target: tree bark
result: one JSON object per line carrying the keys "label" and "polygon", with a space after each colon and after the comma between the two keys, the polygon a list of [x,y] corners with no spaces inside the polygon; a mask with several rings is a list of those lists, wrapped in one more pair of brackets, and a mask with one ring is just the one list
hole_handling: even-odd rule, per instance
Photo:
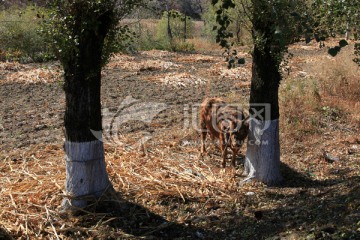
{"label": "tree bark", "polygon": [[67,196],[62,203],[63,209],[76,208],[82,208],[87,206],[89,202],[93,201],[102,195],[106,189],[112,188],[105,167],[103,142],[96,138],[91,131],[102,131],[101,104],[100,100],[101,80],[102,53],[105,37],[107,33],[106,26],[106,18],[100,20],[100,27],[92,29],[76,29],[79,33],[80,38],[78,48],[63,64],[65,73],[65,82],[64,87],[66,99],[66,107],[64,120],[65,124],[65,134],[66,140],[64,145],[66,156],[66,188]]}
{"label": "tree bark", "polygon": [[349,26],[349,23],[347,23],[346,26],[345,39],[346,40],[350,39],[349,38],[350,32]]}
{"label": "tree bark", "polygon": [[184,43],[186,41],[187,37],[187,16],[188,15],[184,14]]}
{"label": "tree bark", "polygon": [[254,178],[268,185],[275,185],[281,182],[282,178],[280,172],[280,156],[279,133],[279,115],[278,92],[279,83],[281,78],[275,63],[270,53],[268,54],[259,51],[255,46],[253,57],[253,62],[251,90],[250,97],[250,108],[249,112],[251,117],[246,156],[245,163],[245,169],[244,173],[248,175],[246,179]]}
{"label": "tree bark", "polygon": [[282,179],[280,172],[280,157],[279,134],[279,113],[278,92],[281,76],[279,69],[279,61],[280,51],[273,39],[273,28],[275,25],[271,16],[256,15],[260,12],[266,12],[264,8],[270,6],[266,3],[264,4],[263,0],[253,0],[254,9],[253,28],[253,40],[260,36],[263,41],[255,41],[253,55],[252,77],[250,99],[250,114],[251,118],[245,163],[245,169],[244,173],[248,175],[246,179],[255,178],[268,185],[276,185],[280,183]]}
{"label": "tree bark", "polygon": [[237,43],[240,43],[241,39],[241,24],[239,19],[236,19],[236,24],[235,22],[236,30],[236,35]]}
{"label": "tree bark", "polygon": [[170,15],[169,4],[167,1],[166,3],[167,19],[167,33],[170,40],[172,40],[173,37],[171,28],[170,21],[171,16]]}
{"label": "tree bark", "polygon": [[[244,169],[245,168],[244,172],[247,176],[246,180],[254,178],[270,186],[276,185],[283,180],[280,173],[280,157],[279,134],[279,120],[271,120],[266,122],[262,122],[252,119],[250,122],[250,131],[248,137],[247,150]],[[265,125],[269,126],[263,131]]]}
{"label": "tree bark", "polygon": [[94,202],[103,195],[105,191],[112,188],[107,175],[104,157],[103,141],[95,140],[90,142],[73,142],[67,141],[65,142],[66,162],[66,191],[69,196],[64,199],[62,205],[64,209],[75,208],[85,208],[90,202]]}

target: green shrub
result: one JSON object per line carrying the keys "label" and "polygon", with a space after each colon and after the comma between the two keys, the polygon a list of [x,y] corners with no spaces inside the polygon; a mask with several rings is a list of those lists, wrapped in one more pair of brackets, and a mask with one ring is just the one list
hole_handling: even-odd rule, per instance
{"label": "green shrub", "polygon": [[125,25],[120,27],[114,32],[115,36],[115,40],[110,44],[107,38],[105,38],[105,46],[103,52],[104,50],[105,55],[108,55],[114,53],[133,53],[137,50],[135,45],[136,33],[131,30],[128,25]]}
{"label": "green shrub", "polygon": [[5,60],[29,61],[43,61],[53,57],[53,56],[49,51],[43,37],[39,32],[41,23],[43,19],[44,15],[38,13],[43,9],[35,9],[29,6],[27,7],[18,9],[16,8],[11,8],[0,12],[0,51],[5,53]]}
{"label": "green shrub", "polygon": [[[148,19],[135,22],[126,22],[126,24],[129,24],[131,30],[135,33],[136,37],[134,39],[133,45],[130,45],[138,50],[150,50],[155,49],[159,50],[176,51],[194,51],[195,49],[194,44],[184,41],[184,16],[177,12],[172,11],[170,22],[173,35],[173,39],[172,40],[168,37],[167,32],[167,13],[164,13],[162,20],[154,20]],[[194,23],[187,17],[187,37],[192,37],[194,30]]]}
{"label": "green shrub", "polygon": [[204,26],[202,30],[202,36],[212,42],[215,42],[216,38],[217,32],[214,27],[218,25],[216,22],[215,17],[216,19],[216,12],[214,7],[210,4],[211,3],[207,4],[207,9],[202,16],[202,18],[204,21]]}
{"label": "green shrub", "polygon": [[[252,38],[250,30],[251,22],[247,17],[247,15],[242,8],[237,7],[233,9],[228,9],[228,14],[230,19],[230,23],[227,29],[233,36],[231,39],[231,41],[240,46],[248,45],[252,45]],[[211,41],[215,42],[216,40],[217,32],[220,26],[216,21],[216,16],[217,16],[216,12],[218,8],[213,6],[209,1],[206,5],[207,10],[203,12],[202,18],[204,21],[204,27],[202,33],[203,37],[204,37]],[[233,0],[234,3],[239,6],[242,4],[240,0]],[[248,4],[246,0],[244,5]]]}
{"label": "green shrub", "polygon": [[180,40],[174,40],[172,41],[171,42],[171,50],[175,52],[194,52],[195,50],[194,44],[186,41]]}
{"label": "green shrub", "polygon": [[160,50],[170,50],[171,46],[169,41],[166,39],[158,39],[156,36],[156,30],[157,22],[158,21],[154,22],[151,20],[142,20],[135,24],[130,24],[131,31],[132,30],[137,35],[134,39],[134,45],[137,50],[145,50],[143,51],[155,49]]}

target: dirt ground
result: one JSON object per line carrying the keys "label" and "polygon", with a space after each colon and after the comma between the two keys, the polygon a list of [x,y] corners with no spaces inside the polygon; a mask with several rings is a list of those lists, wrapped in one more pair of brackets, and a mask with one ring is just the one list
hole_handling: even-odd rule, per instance
{"label": "dirt ground", "polygon": [[[102,100],[105,136],[106,159],[111,180],[121,199],[116,211],[106,214],[90,213],[80,216],[63,218],[57,211],[63,196],[65,174],[63,156],[63,119],[65,99],[62,88],[61,69],[58,62],[36,64],[0,63],[0,150],[1,188],[0,238],[31,239],[37,238],[50,239],[264,239],[358,239],[360,232],[359,125],[344,118],[339,121],[325,121],[321,135],[304,140],[293,139],[281,130],[282,170],[285,181],[281,187],[269,188],[257,182],[241,184],[242,156],[238,158],[239,169],[220,169],[220,154],[213,146],[209,146],[210,156],[199,159],[199,135],[194,128],[197,122],[197,105],[207,96],[218,96],[234,102],[247,103],[249,98],[249,84],[251,75],[251,58],[245,49],[238,54],[246,59],[245,65],[228,71],[220,52],[191,54],[156,51],[143,52],[133,55],[115,55],[103,71],[102,88]],[[291,76],[307,80],[312,73],[306,61],[314,56],[326,56],[326,50],[299,46],[291,49],[299,61],[290,62]],[[323,150],[329,154],[329,158],[324,157]],[[162,111],[151,108],[158,105]],[[244,145],[242,152],[247,152]],[[138,143],[146,141],[144,145]]]}

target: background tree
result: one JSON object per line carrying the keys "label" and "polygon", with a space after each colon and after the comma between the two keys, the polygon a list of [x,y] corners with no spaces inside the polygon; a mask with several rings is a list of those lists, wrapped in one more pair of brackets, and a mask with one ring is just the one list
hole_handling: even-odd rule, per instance
{"label": "background tree", "polygon": [[[229,25],[226,29],[232,36],[233,40],[235,44],[242,44],[247,41],[252,39],[246,39],[247,36],[243,33],[249,33],[251,30],[250,22],[249,17],[250,19],[249,4],[250,0],[234,0],[234,7],[226,9],[226,16],[230,19]],[[205,24],[205,31],[207,34],[215,39],[217,34],[216,30],[222,27],[220,25],[216,25],[216,20],[217,16],[216,11],[222,9],[219,9],[219,4],[213,5],[209,1],[206,6],[206,10],[203,15],[203,19]],[[216,28],[214,29],[215,24]]]}
{"label": "background tree", "polygon": [[[184,39],[186,37],[193,37],[194,25],[190,18],[179,12],[175,10],[170,10],[172,11],[166,12],[165,11],[163,16],[158,23],[157,30],[157,35],[158,39],[166,39],[169,41],[171,41],[173,37],[176,40]],[[168,31],[167,30],[170,26],[171,30],[171,39],[168,35]]]}
{"label": "background tree", "polygon": [[66,99],[66,106],[64,122],[65,126],[65,142],[64,146],[66,155],[66,191],[69,196],[64,200],[63,205],[66,209],[70,206],[81,207],[87,206],[89,202],[99,197],[107,190],[112,189],[105,167],[103,142],[91,131],[102,131],[102,123],[100,97],[101,79],[101,68],[107,61],[113,50],[113,46],[118,30],[118,21],[140,3],[140,0],[132,0],[123,1],[107,0],[91,1],[79,0],[71,1],[55,0],[50,3],[53,10],[49,20],[45,26],[44,32],[52,37],[55,50],[64,70],[64,87]]}
{"label": "background tree", "polygon": [[358,39],[358,33],[360,25],[360,2],[358,1],[327,0],[319,1],[321,0],[313,0],[312,4],[313,6],[313,14],[317,19],[318,22],[317,29],[325,30],[330,35],[334,36],[340,33],[344,34],[345,38],[350,38],[349,33],[352,32],[355,39]]}
{"label": "background tree", "polygon": [[[281,79],[280,68],[287,50],[288,45],[304,37],[307,43],[313,39],[322,43],[326,37],[334,36],[339,33],[344,33],[348,30],[348,26],[355,26],[354,35],[356,39],[359,26],[359,5],[358,1],[329,0],[325,1],[316,0],[312,1],[288,0],[254,0],[248,1],[212,0],[212,4],[217,7],[216,20],[219,26],[217,30],[217,42],[229,51],[231,44],[226,40],[234,35],[227,30],[231,22],[229,15],[229,9],[234,8],[240,4],[244,7],[242,12],[247,13],[244,18],[250,16],[252,38],[254,43],[250,100],[250,113],[252,117],[249,134],[245,164],[245,172],[247,179],[255,178],[269,185],[274,185],[280,183],[282,179],[280,172],[279,117],[278,90]],[[338,46],[329,49],[329,53],[334,56],[343,47],[347,45],[347,41],[340,41]],[[355,44],[355,53],[360,51],[359,44]],[[354,59],[356,63],[358,58]]]}
{"label": "background tree", "polygon": [[[360,37],[360,2],[358,1],[327,0],[322,1],[318,0],[314,0],[311,2],[312,8],[312,16],[314,17],[315,23],[313,27],[314,28],[315,38],[323,37],[334,37],[343,35],[346,40],[351,39],[357,41]],[[333,56],[337,55],[341,48],[347,45],[347,41],[340,41],[338,46],[329,49],[329,53]],[[360,43],[358,42],[354,44],[354,48],[355,57],[353,60],[360,66]]]}
{"label": "background tree", "polygon": [[279,133],[279,114],[278,91],[281,78],[280,68],[283,57],[287,50],[287,46],[292,42],[296,31],[294,18],[290,14],[299,7],[295,1],[279,0],[270,1],[260,0],[252,0],[252,37],[254,42],[252,74],[250,100],[250,114],[254,117],[251,122],[249,134],[245,164],[245,173],[248,174],[248,178],[255,178],[269,185],[274,185],[280,183],[282,179],[280,172],[280,156]]}

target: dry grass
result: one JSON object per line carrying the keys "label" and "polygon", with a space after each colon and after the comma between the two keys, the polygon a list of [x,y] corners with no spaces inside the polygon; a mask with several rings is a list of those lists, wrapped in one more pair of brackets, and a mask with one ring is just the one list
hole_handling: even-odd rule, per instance
{"label": "dry grass", "polygon": [[[151,142],[147,143],[145,152],[139,151],[133,137],[124,137],[125,146],[121,149],[117,146],[106,145],[106,160],[109,175],[115,189],[121,193],[123,199],[115,198],[111,201],[125,204],[123,197],[141,205],[168,214],[163,221],[173,221],[181,224],[192,218],[186,210],[168,212],[167,204],[160,204],[166,202],[175,202],[181,204],[186,204],[193,201],[203,208],[209,207],[214,202],[232,202],[236,204],[245,193],[256,189],[260,186],[253,183],[238,189],[234,171],[230,168],[224,170],[217,167],[219,162],[199,159],[198,149],[192,146],[196,142],[194,132],[178,132],[171,136],[159,134]],[[101,228],[106,228],[108,222],[123,219],[119,217],[107,217],[102,213],[88,213],[87,219],[92,218],[95,224],[85,227],[79,222],[82,217],[65,217],[59,214],[59,207],[64,195],[65,167],[62,148],[58,145],[39,145],[31,147],[31,150],[20,153],[15,151],[0,161],[1,176],[0,224],[6,231],[16,238],[24,239],[31,238],[62,239],[72,239],[78,235],[92,237],[110,236],[108,232],[102,232]],[[111,236],[126,237],[126,232],[113,232]],[[153,229],[145,229],[145,232],[155,230],[159,227],[154,225]]]}
{"label": "dry grass", "polygon": [[[352,60],[352,50],[351,46],[342,50],[338,56],[334,58],[327,55],[316,55],[310,58],[298,57],[292,59],[292,66],[293,73],[281,83],[280,90],[280,104],[282,123],[282,127],[285,137],[292,137],[296,140],[304,140],[310,136],[317,134],[322,134],[328,125],[337,122],[342,123],[347,122],[348,128],[359,127],[360,121],[360,81],[359,68]],[[313,51],[312,46],[308,46],[305,50]],[[301,70],[305,66],[305,71]]]}
{"label": "dry grass", "polygon": [[[0,83],[21,83],[28,84],[41,83],[45,83],[58,82],[62,80],[63,72],[61,68],[58,63],[54,62],[50,62],[45,64],[21,64],[17,62],[0,62]],[[2,74],[4,77],[2,80]]]}
{"label": "dry grass", "polygon": [[134,59],[124,60],[121,56],[123,55],[115,55],[115,57],[113,57],[111,62],[105,67],[108,69],[119,69],[125,71],[139,72],[142,71],[162,71],[170,69],[176,69],[181,68],[181,66],[172,62],[168,62],[157,60],[149,60],[143,61],[140,63],[135,63]]}
{"label": "dry grass", "polygon": [[217,44],[214,42],[212,42],[204,38],[199,37],[195,37],[197,38],[187,39],[187,42],[194,45],[194,47],[196,50],[201,52],[206,51],[212,51],[217,50],[221,51],[221,49],[218,44]]}
{"label": "dry grass", "polygon": [[[234,239],[252,239],[252,236],[261,236],[266,233],[271,234],[273,228],[272,221],[293,221],[290,216],[297,216],[301,219],[308,217],[308,211],[317,211],[320,199],[329,199],[337,204],[337,200],[327,196],[328,191],[338,197],[346,191],[352,192],[354,185],[337,185],[333,188],[319,188],[314,181],[302,180],[304,187],[290,187],[270,189],[256,182],[239,186],[240,175],[229,167],[225,169],[220,168],[220,158],[211,147],[211,158],[199,158],[198,134],[190,130],[159,133],[145,145],[144,151],[139,150],[135,138],[129,135],[124,137],[124,147],[105,145],[106,152],[105,156],[109,175],[114,188],[120,194],[111,198],[110,207],[115,210],[115,202],[125,208],[108,213],[101,211],[84,211],[84,215],[76,216],[65,216],[59,213],[59,207],[64,195],[65,167],[62,147],[58,145],[37,145],[24,152],[14,151],[3,157],[0,166],[1,193],[0,200],[0,224],[4,230],[16,239],[72,239],[76,238],[99,239],[156,239],[160,238],[175,239],[176,235],[197,237],[205,234],[219,240],[225,230],[226,237],[231,233]],[[318,157],[317,153],[307,154],[307,158],[296,158],[297,154],[283,153],[284,161],[300,172],[306,171],[319,181],[336,180],[331,172],[342,171],[351,168],[352,172],[345,172],[347,177],[360,175],[358,164],[354,169],[356,155],[340,165],[327,163],[319,159],[315,161],[310,159]],[[334,151],[330,154],[339,154],[339,149],[348,146],[347,142],[354,144],[359,141],[340,136],[343,140],[336,150],[332,144],[326,146]],[[290,186],[300,180],[291,170],[286,178]],[[300,240],[305,236],[290,226],[285,229],[292,229],[292,236]],[[347,208],[353,211],[357,204],[349,198]],[[318,226],[316,222],[305,220],[305,225]],[[259,213],[264,214],[264,220],[257,220]],[[237,231],[232,230],[234,225],[243,227]],[[314,205],[305,202],[310,196]],[[258,225],[263,227],[260,233],[255,229]],[[286,140],[285,146],[294,140]]]}
{"label": "dry grass", "polygon": [[325,94],[336,97],[340,99],[354,101],[359,101],[360,97],[360,69],[352,60],[353,56],[352,54],[353,50],[353,46],[351,45],[340,51],[339,55],[335,58],[327,57],[318,62],[316,68],[315,76],[318,78],[320,85]]}
{"label": "dry grass", "polygon": [[[346,98],[328,91],[326,81],[336,78],[333,72],[317,76],[321,72],[317,67],[312,70],[306,69],[307,77],[292,76],[283,81],[280,89],[282,169],[286,181],[283,187],[269,188],[257,182],[241,184],[241,163],[239,169],[221,168],[219,151],[210,144],[208,157],[199,158],[199,134],[194,130],[185,130],[178,127],[157,130],[143,148],[138,145],[136,132],[122,136],[123,145],[119,146],[105,145],[105,158],[110,179],[117,193],[112,199],[101,199],[111,206],[109,212],[101,208],[89,209],[80,216],[68,216],[60,214],[59,207],[64,196],[65,169],[62,145],[32,145],[26,149],[16,149],[0,153],[0,238],[31,239],[262,239],[275,237],[287,239],[355,239],[359,232],[359,177],[360,173],[359,158],[359,123],[356,119],[360,112],[358,102],[353,96]],[[178,58],[186,64],[187,58],[161,51],[147,52],[146,56],[157,58]],[[228,93],[226,101],[247,104],[248,96],[239,99],[238,93]],[[329,162],[323,155],[323,150],[340,160]],[[211,63],[212,58],[200,57],[198,63]],[[318,57],[311,60],[315,67],[325,58]],[[301,64],[306,60],[298,59],[297,71],[301,71]],[[132,60],[118,56],[114,61]],[[355,76],[351,74],[344,77],[349,78]],[[342,74],[348,73],[344,67]],[[246,146],[241,150],[246,151]]]}
{"label": "dry grass", "polygon": [[285,138],[290,138],[301,141],[310,135],[313,135],[320,132],[318,128],[321,117],[318,110],[321,106],[321,98],[317,84],[317,81],[313,79],[307,79],[291,78],[289,79],[285,79],[281,84],[279,92],[280,97],[279,101],[281,114],[281,128]]}

